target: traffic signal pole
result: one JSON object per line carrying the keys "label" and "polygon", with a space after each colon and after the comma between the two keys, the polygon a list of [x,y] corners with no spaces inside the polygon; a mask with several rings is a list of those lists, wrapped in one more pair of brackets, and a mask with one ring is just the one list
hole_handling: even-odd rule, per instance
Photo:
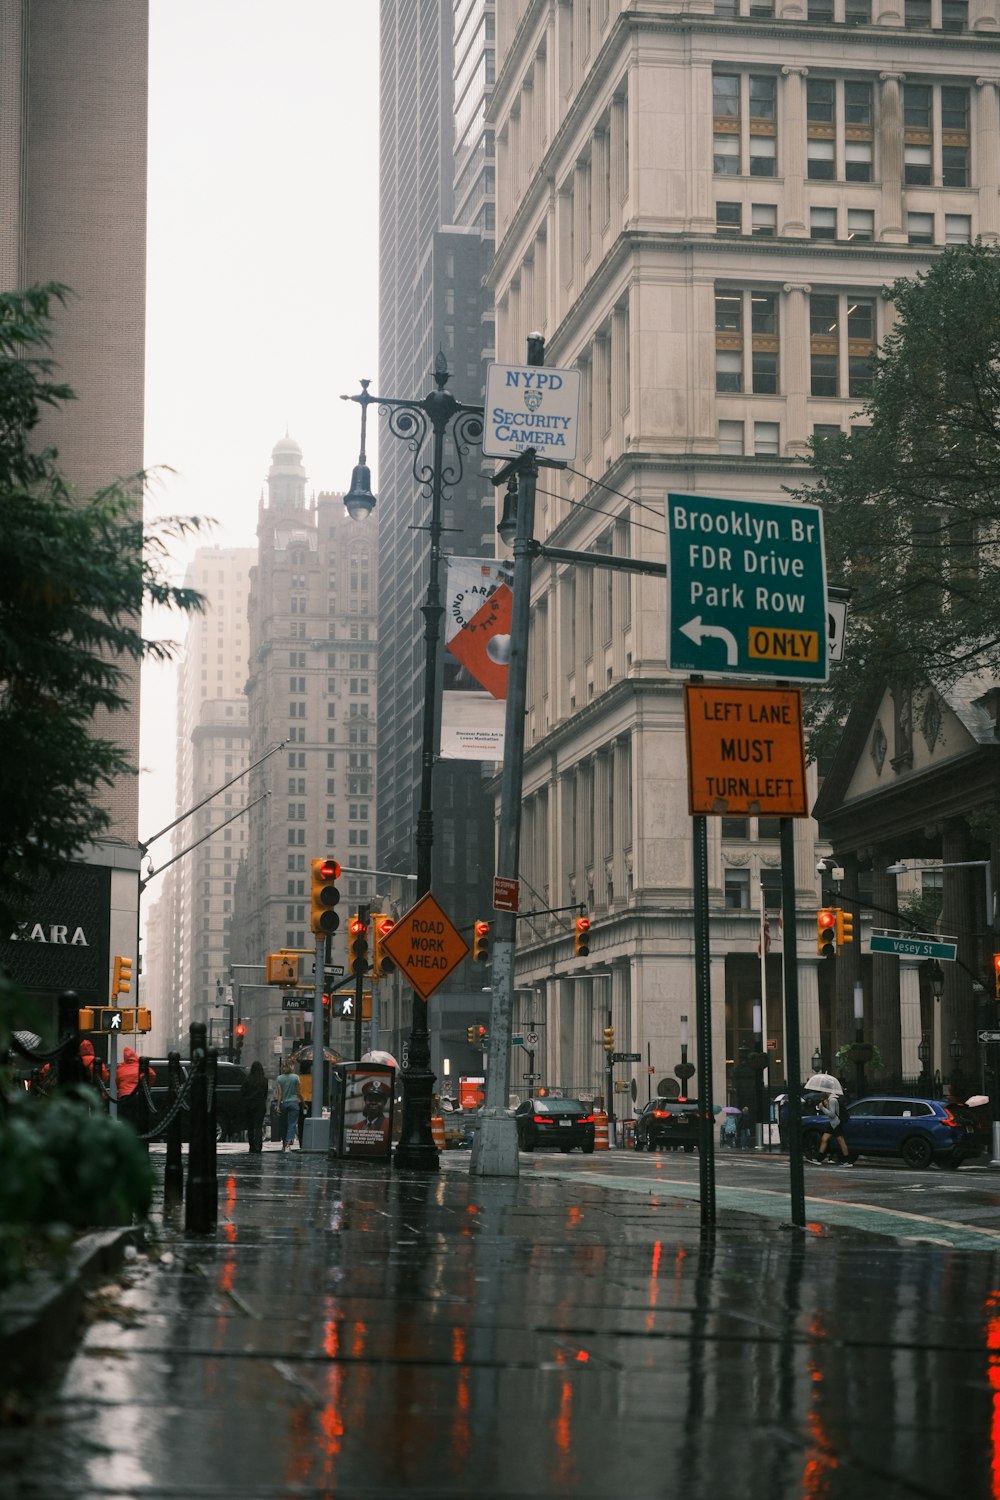
{"label": "traffic signal pole", "polygon": [[[355,977],[354,1049],[354,1060],[360,1059],[363,1050],[362,1035],[362,1023],[363,997],[365,978],[365,963],[359,963]],[[365,905],[358,908],[358,920],[368,929],[370,922],[370,906]]]}

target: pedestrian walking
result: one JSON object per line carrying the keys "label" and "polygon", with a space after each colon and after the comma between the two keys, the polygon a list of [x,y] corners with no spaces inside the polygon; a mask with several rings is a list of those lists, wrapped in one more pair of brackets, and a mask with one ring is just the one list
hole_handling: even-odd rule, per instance
{"label": "pedestrian walking", "polygon": [[262,1065],[258,1059],[251,1064],[248,1076],[242,1085],[240,1091],[240,1101],[248,1134],[248,1148],[251,1153],[261,1153],[263,1148],[263,1124],[266,1110],[268,1091],[268,1082]]}
{"label": "pedestrian walking", "polygon": [[298,1124],[298,1138],[300,1149],[302,1145],[305,1119],[312,1113],[313,1083],[312,1064],[304,1058],[299,1065],[299,1090],[300,1106]]}
{"label": "pedestrian walking", "polygon": [[752,1150],[753,1128],[753,1123],[749,1107],[744,1106],[737,1120],[737,1149],[744,1150]]}
{"label": "pedestrian walking", "polygon": [[[139,1083],[139,1056],[130,1046],[124,1046],[123,1060],[116,1068],[116,1085],[118,1098],[128,1097],[137,1091]],[[150,1066],[148,1073],[148,1081],[151,1086],[155,1083],[156,1075],[155,1070]]]}
{"label": "pedestrian walking", "polygon": [[826,1116],[828,1122],[821,1137],[816,1160],[825,1163],[827,1147],[831,1140],[836,1140],[844,1165],[854,1165],[848,1160],[849,1154],[848,1147],[844,1135],[840,1112],[840,1098],[832,1092],[827,1092],[822,1095],[817,1107],[817,1112]]}
{"label": "pedestrian walking", "polygon": [[291,1062],[287,1061],[277,1079],[277,1094],[282,1126],[282,1151],[288,1151],[295,1141],[300,1107],[300,1088],[299,1077],[292,1069]]}

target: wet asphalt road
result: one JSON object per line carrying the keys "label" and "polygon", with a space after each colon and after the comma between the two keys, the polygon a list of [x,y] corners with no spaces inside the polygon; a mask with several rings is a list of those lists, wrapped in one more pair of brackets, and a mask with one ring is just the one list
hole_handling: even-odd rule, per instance
{"label": "wet asphalt road", "polygon": [[[808,1232],[798,1235],[784,1224],[777,1163],[719,1161],[719,1225],[711,1237],[700,1232],[696,1158],[524,1157],[518,1182],[469,1179],[466,1156],[450,1152],[441,1174],[427,1178],[269,1149],[257,1158],[234,1146],[219,1152],[219,1227],[216,1236],[191,1241],[166,1222],[158,1258],[141,1257],[92,1299],[94,1317],[64,1378],[20,1426],[0,1430],[0,1496],[33,1497],[347,1497],[558,1496],[743,1500],[1000,1496],[1000,1250],[939,1244],[926,1225],[901,1240],[837,1225],[835,1216],[878,1188],[874,1173],[816,1169],[832,1202],[810,1195]],[[739,1193],[749,1202],[778,1201],[779,1215],[737,1207]]]}

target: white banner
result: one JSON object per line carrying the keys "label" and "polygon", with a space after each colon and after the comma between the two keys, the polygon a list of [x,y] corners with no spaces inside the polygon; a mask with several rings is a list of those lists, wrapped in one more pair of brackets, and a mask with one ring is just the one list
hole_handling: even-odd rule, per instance
{"label": "white banner", "polygon": [[512,566],[489,559],[448,556],[446,560],[445,658],[440,753],[442,759],[500,761],[503,757],[504,726],[510,640]]}

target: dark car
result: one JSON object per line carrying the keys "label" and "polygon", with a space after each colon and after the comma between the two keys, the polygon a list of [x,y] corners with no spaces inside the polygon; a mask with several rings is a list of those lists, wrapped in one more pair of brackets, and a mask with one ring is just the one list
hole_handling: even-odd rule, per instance
{"label": "dark car", "polygon": [[[933,1161],[944,1168],[954,1168],[982,1153],[983,1141],[964,1110],[956,1110],[941,1101],[882,1095],[863,1098],[842,1111],[844,1134],[851,1162],[861,1156],[898,1157],[911,1169],[924,1169]],[[802,1121],[803,1154],[809,1159],[815,1159],[826,1122],[824,1115],[804,1115]],[[831,1143],[827,1153],[836,1161],[836,1147]]]}
{"label": "dark car", "polygon": [[[218,1060],[215,1095],[216,1135],[219,1141],[238,1137],[246,1127],[239,1093],[248,1075],[242,1065]],[[156,1076],[150,1090],[156,1113],[150,1118],[150,1130],[154,1129],[159,1122],[164,1120],[168,1111],[168,1063],[166,1058],[151,1058],[150,1065]],[[119,1115],[134,1124],[135,1116],[135,1101],[127,1095],[119,1103]],[[186,1106],[181,1109],[182,1140],[188,1140],[190,1136],[190,1111]],[[185,1080],[189,1072],[189,1065],[182,1061],[182,1075]],[[165,1130],[157,1132],[152,1139],[165,1139]]]}
{"label": "dark car", "polygon": [[682,1149],[691,1153],[697,1145],[699,1108],[697,1100],[680,1100],[658,1096],[645,1105],[636,1118],[635,1124],[634,1147],[636,1151],[675,1150]]}
{"label": "dark car", "polygon": [[594,1152],[595,1129],[592,1107],[567,1098],[528,1098],[518,1106],[514,1113],[519,1149],[528,1152],[537,1148],[554,1147],[566,1153],[578,1146],[586,1155]]}

